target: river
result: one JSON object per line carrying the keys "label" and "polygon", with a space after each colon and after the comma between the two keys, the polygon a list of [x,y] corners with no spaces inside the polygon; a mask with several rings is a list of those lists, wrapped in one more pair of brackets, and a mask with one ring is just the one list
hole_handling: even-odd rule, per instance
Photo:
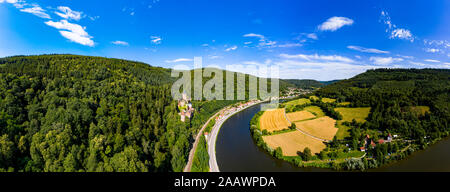
{"label": "river", "polygon": [[[256,146],[251,136],[249,128],[250,121],[253,117],[260,109],[261,104],[248,108],[236,114],[228,119],[223,125],[219,133],[216,144],[216,154],[218,166],[222,172],[314,172],[333,171],[329,169],[311,168],[299,168],[287,162],[280,160],[274,158],[263,150]],[[371,171],[450,171],[450,139],[448,138],[422,151],[417,152],[408,158],[384,167],[373,170]]]}

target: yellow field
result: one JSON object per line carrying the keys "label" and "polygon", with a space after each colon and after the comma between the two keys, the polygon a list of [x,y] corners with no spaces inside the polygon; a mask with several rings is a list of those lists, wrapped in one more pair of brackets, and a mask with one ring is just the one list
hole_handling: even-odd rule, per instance
{"label": "yellow field", "polygon": [[337,104],[339,106],[347,106],[351,104],[350,102],[342,102]]}
{"label": "yellow field", "polygon": [[315,115],[308,111],[304,111],[306,110],[302,111],[295,112],[291,113],[288,113],[286,114],[289,121],[293,122],[298,121],[314,118],[315,116]]}
{"label": "yellow field", "polygon": [[297,128],[301,130],[306,133],[319,138],[328,140],[332,140],[338,130],[339,129],[335,127],[336,120],[333,119],[327,116],[326,116],[312,120],[300,122],[295,123]]}
{"label": "yellow field", "polygon": [[325,116],[324,112],[319,108],[321,107],[315,106],[307,106],[309,107],[305,107],[304,110],[308,111],[316,115],[316,117],[320,117]]}
{"label": "yellow field", "polygon": [[290,125],[285,116],[285,110],[284,108],[282,109],[278,109],[267,111],[266,110],[260,118],[260,126],[262,130],[266,130],[270,132],[280,130],[287,129]]}
{"label": "yellow field", "polygon": [[411,111],[417,114],[417,115],[421,115],[421,116],[425,115],[425,113],[430,111],[430,108],[427,106],[413,106],[415,107],[410,107],[410,111]]}
{"label": "yellow field", "polygon": [[263,140],[273,149],[276,149],[277,147],[281,147],[284,156],[297,156],[299,151],[302,152],[306,147],[310,148],[312,153],[318,153],[326,147],[324,143],[311,137],[304,134],[298,131],[291,132],[280,134],[268,136],[263,136]]}
{"label": "yellow field", "polygon": [[301,105],[310,103],[312,102],[308,99],[304,98],[301,98],[299,99],[287,102],[285,104],[286,107],[290,106]]}
{"label": "yellow field", "polygon": [[366,121],[365,119],[367,118],[370,112],[370,107],[366,107],[362,108],[335,108],[335,111],[338,111],[342,116],[343,117],[342,121],[346,121],[351,122],[354,118],[357,122],[361,122],[362,123]]}
{"label": "yellow field", "polygon": [[332,103],[336,101],[336,99],[326,98],[322,98],[322,102],[327,103]]}
{"label": "yellow field", "polygon": [[309,99],[312,100],[319,100],[319,97],[312,95],[314,96],[310,96]]}

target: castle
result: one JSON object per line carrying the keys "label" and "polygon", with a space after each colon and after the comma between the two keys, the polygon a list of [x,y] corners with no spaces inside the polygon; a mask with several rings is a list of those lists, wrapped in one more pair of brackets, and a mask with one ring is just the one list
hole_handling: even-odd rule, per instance
{"label": "castle", "polygon": [[184,93],[182,95],[182,99],[178,100],[178,108],[180,112],[181,121],[185,123],[186,117],[190,119],[190,117],[191,119],[195,110],[192,106],[191,99],[186,95],[188,94]]}

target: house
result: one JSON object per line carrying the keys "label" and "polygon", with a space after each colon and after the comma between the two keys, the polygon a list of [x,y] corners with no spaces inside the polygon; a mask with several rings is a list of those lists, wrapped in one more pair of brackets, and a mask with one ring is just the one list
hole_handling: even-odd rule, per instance
{"label": "house", "polygon": [[370,146],[371,145],[373,149],[376,145],[373,141],[372,139]]}
{"label": "house", "polygon": [[389,132],[387,139],[387,142],[392,142],[392,136]]}
{"label": "house", "polygon": [[365,152],[366,151],[365,147],[360,147],[360,151]]}
{"label": "house", "polygon": [[385,143],[385,140],[384,139],[380,139],[379,138],[378,143],[381,144]]}

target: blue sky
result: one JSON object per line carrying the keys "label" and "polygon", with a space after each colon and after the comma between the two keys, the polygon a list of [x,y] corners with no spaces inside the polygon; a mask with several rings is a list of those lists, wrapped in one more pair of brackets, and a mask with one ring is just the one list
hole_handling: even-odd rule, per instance
{"label": "blue sky", "polygon": [[[66,0],[0,0],[0,56],[64,53],[101,56],[141,61],[154,66],[171,67],[178,65],[187,65],[193,67],[193,57],[203,57],[203,66],[213,65],[223,68],[227,65],[268,65],[280,67],[280,77],[286,78],[327,80],[349,78],[368,69],[383,67],[396,68],[450,68],[450,1],[441,0],[429,1],[383,1],[379,0],[367,1],[341,1],[259,0],[255,1],[235,0],[174,0],[126,1],[112,0],[108,1]],[[253,73],[244,68],[242,72]]]}

